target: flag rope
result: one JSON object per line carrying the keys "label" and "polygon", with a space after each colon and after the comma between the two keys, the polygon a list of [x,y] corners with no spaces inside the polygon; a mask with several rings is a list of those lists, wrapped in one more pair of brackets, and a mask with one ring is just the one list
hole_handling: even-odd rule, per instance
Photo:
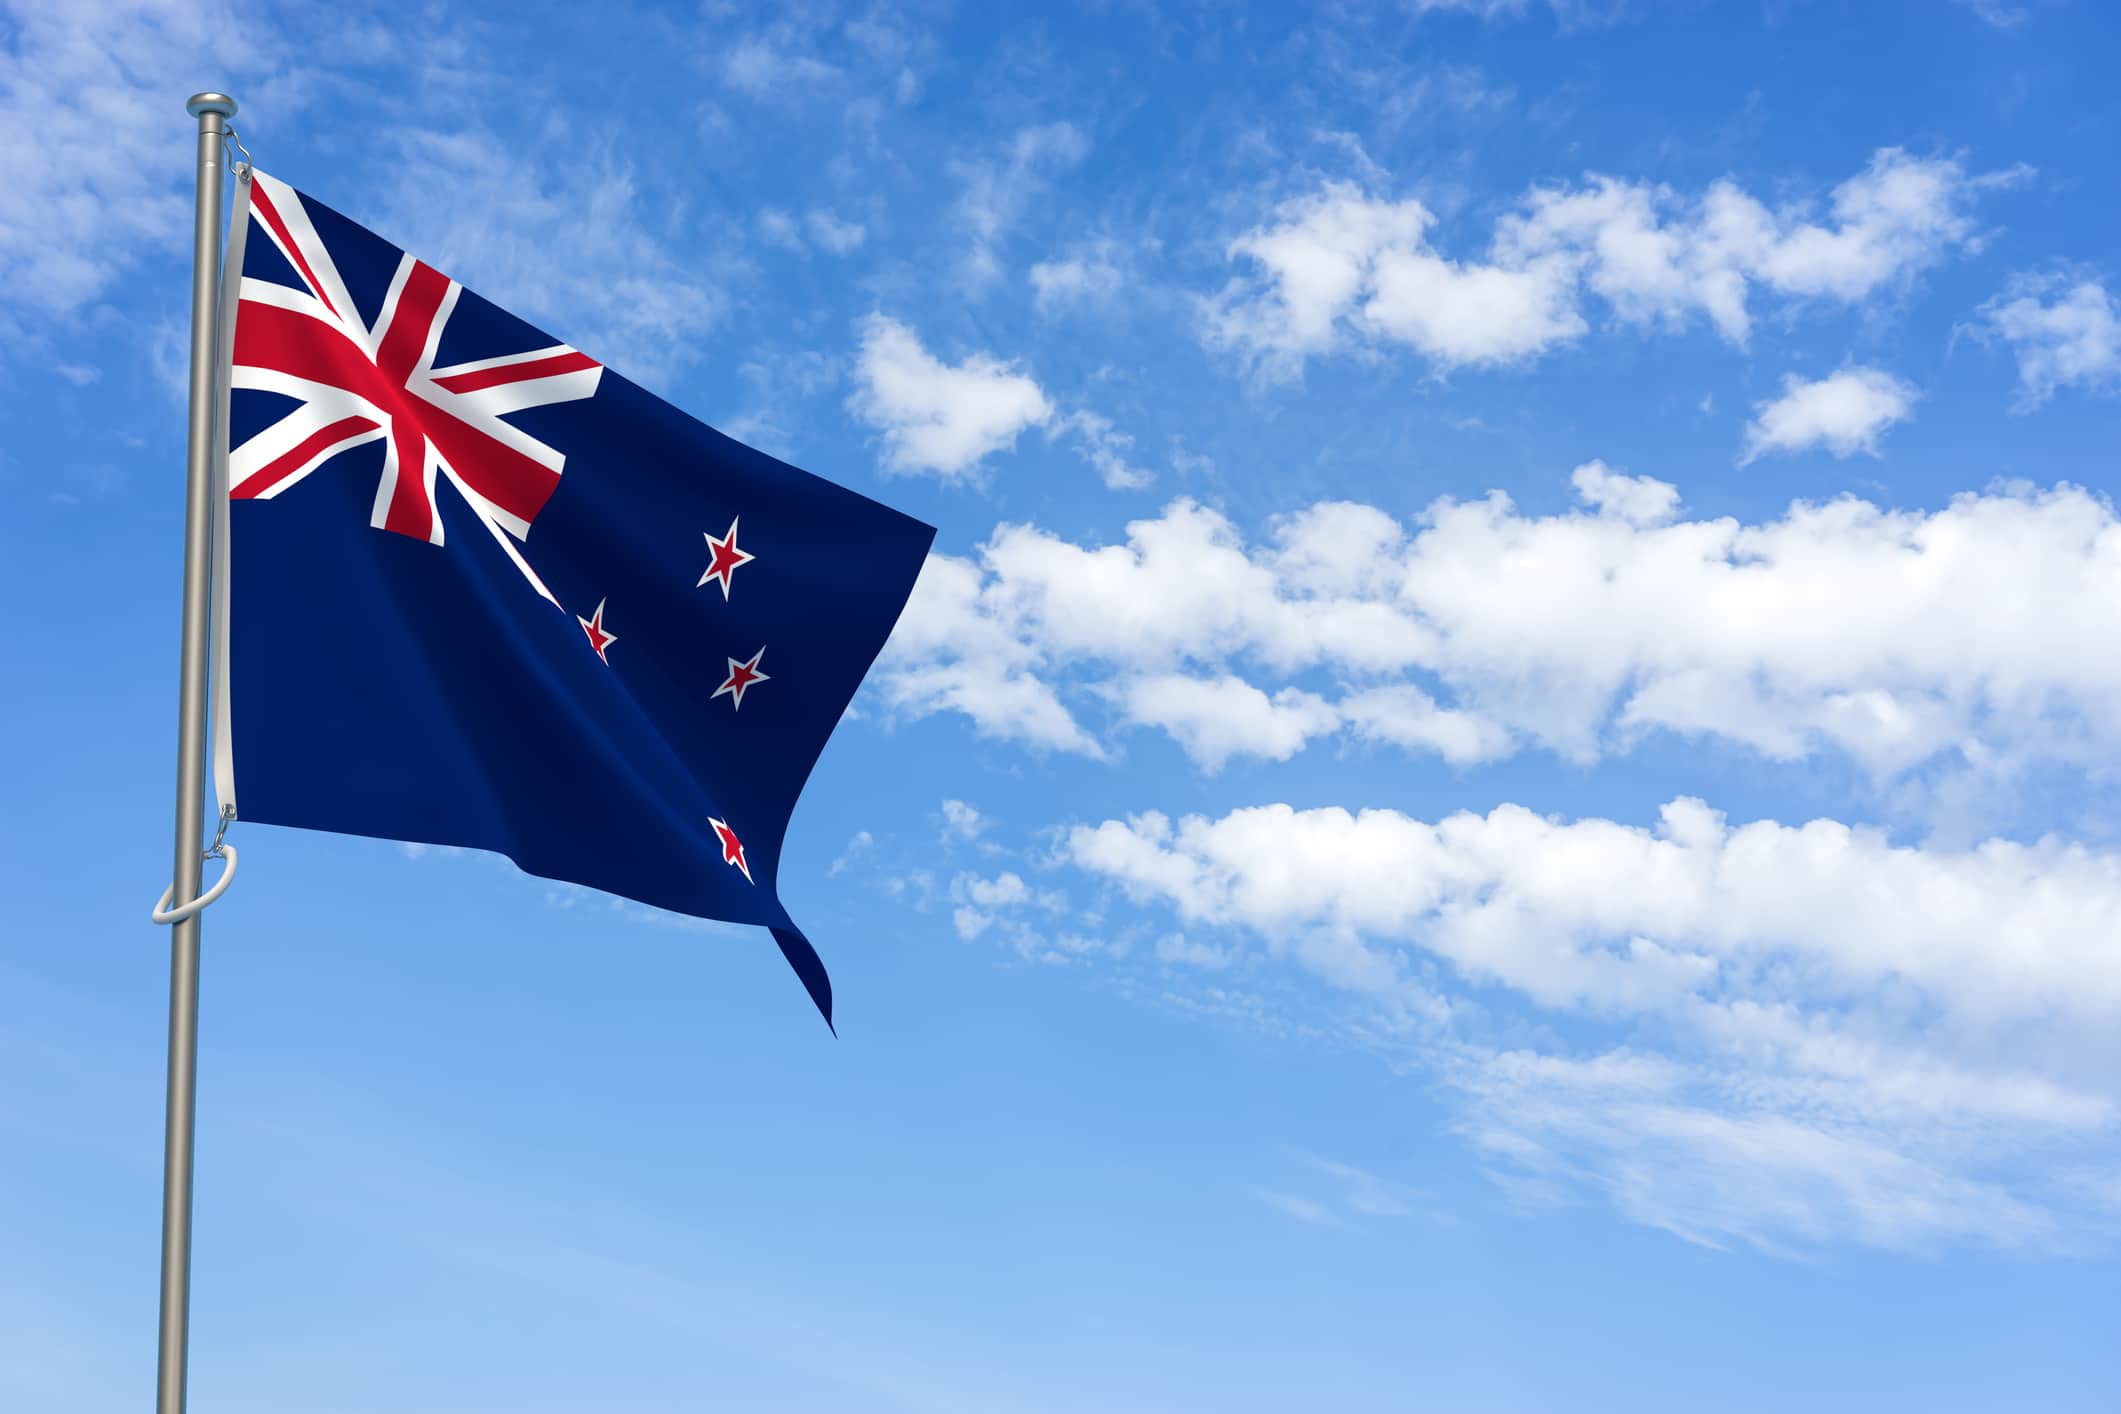
{"label": "flag rope", "polygon": [[167,886],[150,916],[152,922],[159,925],[172,925],[198,914],[218,899],[233,881],[238,863],[238,852],[233,845],[222,843],[217,839],[215,846],[202,855],[202,860],[220,858],[225,866],[221,875],[211,887],[187,904],[173,909],[169,907],[174,894],[175,885]]}

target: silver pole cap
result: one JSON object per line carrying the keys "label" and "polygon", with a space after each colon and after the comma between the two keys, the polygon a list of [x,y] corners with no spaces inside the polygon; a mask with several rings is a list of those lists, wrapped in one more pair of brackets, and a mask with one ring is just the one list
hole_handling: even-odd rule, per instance
{"label": "silver pole cap", "polygon": [[237,103],[231,96],[215,92],[204,92],[193,95],[187,102],[186,110],[195,119],[206,113],[217,113],[230,118],[237,112]]}

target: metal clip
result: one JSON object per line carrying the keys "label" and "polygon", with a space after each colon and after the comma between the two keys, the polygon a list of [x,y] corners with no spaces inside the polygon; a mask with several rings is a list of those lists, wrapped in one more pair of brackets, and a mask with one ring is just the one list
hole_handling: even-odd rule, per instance
{"label": "metal clip", "polygon": [[234,845],[224,843],[227,830],[236,817],[233,806],[223,806],[213,844],[202,854],[202,859],[221,859],[225,866],[220,878],[210,887],[190,902],[173,910],[170,906],[175,886],[166,889],[151,913],[151,922],[164,925],[173,924],[195,915],[217,900],[232,882],[238,862],[238,852]]}
{"label": "metal clip", "polygon": [[236,818],[235,808],[231,806],[223,806],[219,819],[215,836],[203,855],[203,859],[224,858],[225,854],[224,838],[230,825]]}
{"label": "metal clip", "polygon": [[248,182],[254,165],[251,155],[242,143],[236,130],[230,126],[224,128],[223,137],[224,156],[227,160],[230,172],[239,181]]}

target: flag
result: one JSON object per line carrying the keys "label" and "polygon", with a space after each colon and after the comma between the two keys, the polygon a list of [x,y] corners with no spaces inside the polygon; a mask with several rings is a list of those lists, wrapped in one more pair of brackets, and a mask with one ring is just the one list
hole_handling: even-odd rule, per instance
{"label": "flag", "polygon": [[499,852],[523,869],[687,915],[766,926],[830,1024],[831,986],[817,954],[782,907],[777,889],[784,834],[801,788],[901,611],[934,534],[932,527],[725,437],[287,184],[254,171],[239,192],[223,294],[222,482],[228,498],[218,535],[215,779],[224,813],[249,821]]}

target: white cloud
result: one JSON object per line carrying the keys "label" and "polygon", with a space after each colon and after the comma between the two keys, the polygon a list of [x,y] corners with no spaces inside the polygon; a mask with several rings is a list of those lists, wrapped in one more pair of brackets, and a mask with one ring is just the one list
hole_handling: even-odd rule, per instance
{"label": "white cloud", "polygon": [[1848,367],[1820,379],[1807,381],[1793,374],[1784,375],[1782,396],[1756,404],[1754,420],[1746,428],[1747,445],[1740,464],[1747,464],[1769,452],[1796,452],[1823,447],[1840,459],[1860,452],[1878,456],[1878,439],[1888,427],[1908,419],[1920,392],[1904,381],[1876,368]]}
{"label": "white cloud", "polygon": [[[1408,941],[1448,962],[1466,982],[1507,987],[1544,1008],[1597,1014],[1664,1006],[1693,994],[1729,1000],[1748,995],[1766,957],[1788,962],[1779,997],[1840,1006],[1887,1004],[1877,991],[1889,977],[1915,986],[1938,1011],[1937,1026],[1984,1026],[2065,1017],[2090,1028],[2121,1018],[2121,957],[2107,944],[2121,927],[2121,859],[2050,841],[2027,846],[1998,840],[1962,853],[1893,846],[1877,831],[1819,820],[1799,828],[1764,822],[1734,828],[1700,801],[1681,798],[1664,806],[1654,830],[1590,819],[1567,825],[1512,805],[1429,824],[1394,811],[1261,807],[1173,822],[1154,814],[1071,830],[1065,849],[1077,864],[1168,904],[1187,922],[1241,926],[1284,938],[1317,927],[1359,938]],[[1401,974],[1396,954],[1381,952],[1382,976]]]}
{"label": "white cloud", "polygon": [[[1840,1240],[1897,1250],[1930,1251],[1951,1242],[2052,1250],[2067,1246],[2070,1226],[2086,1226],[2083,1201],[2036,1176],[2013,1183],[1982,1178],[2011,1139],[1971,1147],[1937,1130],[1872,1125],[1834,1113],[1732,1103],[1759,1076],[1740,1067],[1662,1065],[1627,1052],[1578,1059],[1515,1051],[1467,1056],[1452,1072],[1472,1111],[1462,1129],[1506,1186],[1559,1200],[1577,1187],[1603,1193],[1625,1218],[1719,1249],[1737,1240],[1777,1255],[1794,1255]],[[2040,1203],[2043,1186],[2055,1188],[2052,1207]]]}
{"label": "white cloud", "polygon": [[1203,679],[1181,674],[1162,674],[1131,679],[1122,686],[1122,709],[1128,721],[1163,728],[1206,772],[1218,772],[1232,756],[1250,756],[1280,761],[1289,759],[1312,738],[1338,728],[1340,715],[1322,698],[1296,688],[1284,688],[1272,697],[1236,676]]}
{"label": "white cloud", "polygon": [[812,241],[835,254],[846,255],[859,248],[866,240],[866,228],[861,224],[840,219],[830,209],[816,208],[806,213],[805,222]]}
{"label": "white cloud", "polygon": [[1257,1200],[1293,1219],[1308,1225],[1334,1227],[1341,1225],[1341,1220],[1329,1206],[1315,1199],[1255,1187],[1246,1190]]}
{"label": "white cloud", "polygon": [[638,188],[629,165],[612,152],[545,161],[557,148],[528,144],[475,123],[452,130],[408,125],[394,130],[394,139],[413,168],[453,192],[448,203],[427,199],[428,184],[399,184],[377,229],[503,307],[641,381],[653,383],[698,357],[702,336],[720,321],[729,302],[714,274],[715,256],[694,241],[675,243],[660,235],[662,210]]}
{"label": "white cloud", "polygon": [[1012,138],[1004,158],[953,162],[950,170],[964,186],[954,214],[970,239],[964,266],[967,281],[976,289],[992,283],[1002,275],[1000,245],[1053,175],[1079,164],[1089,151],[1089,142],[1081,131],[1065,121],[1021,129]]}
{"label": "white cloud", "polygon": [[[1521,16],[1532,6],[1532,0],[1402,0],[1414,14],[1459,13],[1490,21]],[[1563,26],[1611,22],[1630,12],[1629,0],[1546,0],[1546,6]]]}
{"label": "white cloud", "polygon": [[1789,298],[1861,303],[1976,239],[1968,208],[1977,192],[2018,175],[1972,177],[1952,158],[1923,159],[1889,147],[1831,193],[1824,222],[1801,205],[1771,209],[1727,179],[1713,184],[1699,198],[1592,173],[1576,186],[1535,187],[1497,223],[1484,258],[1453,260],[1430,245],[1433,215],[1418,200],[1387,201],[1341,181],[1279,205],[1271,221],[1232,240],[1228,254],[1250,266],[1206,306],[1208,344],[1233,349],[1262,377],[1292,377],[1315,354],[1382,341],[1409,344],[1439,367],[1518,363],[1581,337],[1589,327],[1581,308],[1586,293],[1597,296],[1623,322],[1680,329],[1699,313],[1730,341],[1743,342],[1750,331],[1749,293],[1757,288]]}
{"label": "white cloud", "polygon": [[2086,278],[2072,283],[2051,277],[2018,277],[2006,292],[1983,305],[1980,332],[2005,339],[2016,352],[2020,381],[2017,410],[2027,412],[2046,402],[2057,391],[2068,386],[2107,391],[2121,385],[2121,312],[2102,282]]}
{"label": "white cloud", "polygon": [[799,225],[790,214],[777,208],[768,207],[760,211],[758,221],[761,237],[771,244],[787,250],[800,251],[804,248]]}
{"label": "white cloud", "polygon": [[1285,202],[1277,210],[1275,223],[1244,234],[1230,244],[1229,254],[1249,260],[1262,274],[1256,279],[1233,281],[1210,307],[1208,333],[1211,344],[1240,350],[1264,376],[1288,376],[1299,371],[1305,358],[1337,346],[1344,338],[1344,320],[1361,333],[1409,343],[1443,366],[1511,362],[1577,336],[1585,327],[1573,308],[1573,272],[1567,260],[1541,259],[1519,268],[1447,261],[1428,248],[1424,234],[1434,219],[1418,200],[1391,202],[1368,197],[1352,185],[1331,182],[1318,194]]}
{"label": "white cloud", "polygon": [[950,710],[968,717],[982,734],[1101,759],[1105,749],[1078,725],[1053,688],[1038,676],[1046,655],[984,608],[979,570],[966,561],[930,554],[886,648],[875,680],[888,703],[899,712],[917,716]]}
{"label": "white cloud", "polygon": [[1667,523],[1676,513],[1680,500],[1675,486],[1647,477],[1632,476],[1612,469],[1600,458],[1575,467],[1570,478],[1571,484],[1584,504],[1601,513],[1610,515],[1638,528],[1648,528]]}
{"label": "white cloud", "polygon": [[1277,757],[1326,732],[1332,715],[1357,736],[1466,763],[1496,759],[1530,744],[1587,763],[1657,730],[1711,738],[1784,761],[1841,753],[1883,781],[1931,760],[2001,776],[2043,761],[2108,772],[2121,749],[2121,658],[2082,650],[2121,631],[2121,526],[2110,503],[2077,487],[1997,486],[1930,511],[1887,509],[1853,497],[1791,507],[1776,520],[1683,519],[1671,485],[1589,463],[1572,477],[1582,507],[1552,515],[1523,515],[1500,493],[1472,502],[1438,499],[1408,525],[1372,507],[1328,501],[1273,523],[1254,545],[1225,516],[1184,499],[1129,525],[1121,544],[1080,544],[1030,525],[1002,525],[971,559],[932,555],[877,675],[887,702],[904,713],[963,712],[986,734],[1096,756],[1105,748],[1077,710],[1107,703],[1114,723],[1157,721],[1206,761],[1244,753]]}
{"label": "white cloud", "polygon": [[1409,1201],[1410,1195],[1397,1184],[1350,1164],[1310,1155],[1310,1165],[1341,1184],[1340,1202],[1348,1209],[1363,1216],[1393,1218],[1409,1216],[1413,1210]]}
{"label": "white cloud", "polygon": [[1134,444],[1132,435],[1118,431],[1110,421],[1098,414],[1084,410],[1073,413],[1049,426],[1049,436],[1065,432],[1074,434],[1078,452],[1099,474],[1105,486],[1115,490],[1145,489],[1154,479],[1151,473],[1126,459]]}
{"label": "white cloud", "polygon": [[[2116,1120],[2114,1024],[2121,1021],[2121,856],[2048,840],[1941,851],[1893,845],[1880,831],[1828,822],[1733,824],[1698,800],[1679,798],[1647,830],[1597,818],[1566,822],[1511,805],[1427,822],[1393,811],[1265,806],[1173,821],[1155,812],[1068,830],[1061,851],[1078,868],[1187,925],[1174,961],[1205,932],[1244,939],[1374,1006],[1385,1034],[1402,1034],[1469,1099],[1467,1134],[1498,1165],[1604,1191],[1628,1215],[1702,1241],[1801,1246],[1842,1237],[1897,1249],[1973,1237],[2014,1245],[2052,1245],[2064,1236],[2073,1199],[2036,1154],[2111,1151]],[[1584,1045],[1481,1042],[1506,1016],[1567,1025]]]}
{"label": "white cloud", "polygon": [[1055,313],[1065,309],[1108,302],[1120,293],[1127,280],[1127,269],[1117,244],[1107,239],[1086,243],[1064,258],[1034,263],[1028,273],[1034,289],[1034,306],[1042,313]]}
{"label": "white cloud", "polygon": [[933,473],[948,481],[973,476],[985,456],[1013,447],[1022,430],[1046,424],[1055,411],[1037,383],[1014,365],[984,353],[972,354],[956,365],[946,365],[928,352],[910,327],[877,313],[860,322],[859,388],[849,403],[857,415],[882,432],[886,446],[885,467],[896,472]]}
{"label": "white cloud", "polygon": [[759,34],[740,37],[724,52],[721,69],[725,84],[756,99],[813,89],[832,83],[841,77],[839,69],[811,54],[799,52],[785,42],[786,36]]}
{"label": "white cloud", "polygon": [[828,869],[828,874],[835,877],[845,873],[855,860],[873,848],[875,843],[873,835],[868,830],[859,830],[851,838],[839,856],[834,859]]}
{"label": "white cloud", "polygon": [[[0,326],[60,322],[70,329],[135,264],[146,258],[178,270],[188,256],[194,138],[181,102],[195,88],[235,91],[238,130],[289,126],[323,96],[369,104],[372,68],[387,70],[397,98],[421,109],[422,123],[384,125],[370,155],[394,180],[362,184],[357,169],[306,189],[511,310],[639,378],[654,378],[690,360],[724,309],[714,250],[692,236],[674,245],[665,195],[639,189],[612,140],[567,129],[557,117],[542,131],[498,133],[485,102],[504,82],[470,61],[479,51],[432,18],[394,16],[391,27],[329,6],[299,11],[232,0],[177,5],[156,0],[80,0],[10,7],[0,65],[0,112],[39,141],[15,150],[0,173]],[[183,338],[172,325],[171,352],[181,388]],[[511,100],[523,98],[519,75],[504,79]],[[428,199],[445,186],[453,200]],[[253,141],[268,169],[271,153]]]}
{"label": "white cloud", "polygon": [[1035,889],[1013,870],[988,878],[967,872],[956,875],[949,886],[953,930],[966,943],[992,934],[1022,960],[1049,965],[1069,965],[1097,957],[1124,957],[1129,950],[1124,942],[1115,943],[1066,931],[1050,936],[1032,919],[1035,911],[1049,918],[1067,911],[1067,899],[1060,891]]}
{"label": "white cloud", "polygon": [[841,220],[830,209],[814,208],[800,218],[780,208],[767,207],[761,210],[758,220],[761,235],[769,244],[798,253],[805,252],[813,244],[834,254],[845,255],[859,248],[866,239],[866,228],[860,224]]}
{"label": "white cloud", "polygon": [[143,259],[188,260],[193,177],[194,125],[182,108],[188,93],[217,86],[294,113],[300,96],[278,78],[284,41],[275,18],[246,3],[166,4],[143,0],[81,0],[66,4],[10,6],[0,58],[0,113],[10,130],[35,136],[0,158],[0,332],[62,321],[99,300],[115,280]]}
{"label": "white cloud", "polygon": [[1337,715],[1364,740],[1393,745],[1414,754],[1436,754],[1454,765],[1469,765],[1505,757],[1513,747],[1508,729],[1476,712],[1440,707],[1428,693],[1411,684],[1399,683],[1352,692],[1337,705]]}
{"label": "white cloud", "polygon": [[2005,0],[1958,0],[1959,4],[1970,11],[1982,21],[1998,29],[2005,30],[2014,29],[2030,18],[2030,12],[2021,6],[2005,3]]}
{"label": "white cloud", "polygon": [[943,800],[940,809],[943,817],[945,839],[974,840],[987,829],[989,822],[979,810],[963,801],[952,798]]}
{"label": "white cloud", "polygon": [[1219,971],[1231,966],[1231,954],[1220,948],[1191,940],[1181,933],[1171,933],[1158,938],[1152,953],[1160,961],[1181,966]]}

